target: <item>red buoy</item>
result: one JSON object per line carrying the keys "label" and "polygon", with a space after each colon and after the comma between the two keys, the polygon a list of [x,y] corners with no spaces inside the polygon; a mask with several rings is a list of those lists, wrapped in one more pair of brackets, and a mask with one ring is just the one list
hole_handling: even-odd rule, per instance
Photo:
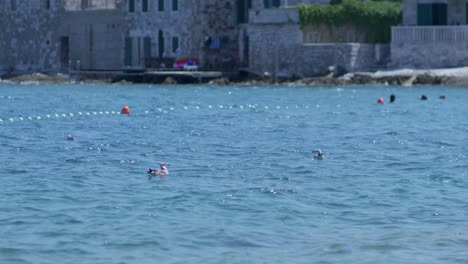
{"label": "red buoy", "polygon": [[377,101],[377,103],[382,104],[384,104],[384,99],[383,98],[379,98]]}
{"label": "red buoy", "polygon": [[126,114],[126,115],[130,114],[130,110],[128,106],[126,105],[122,108],[121,113],[122,114]]}

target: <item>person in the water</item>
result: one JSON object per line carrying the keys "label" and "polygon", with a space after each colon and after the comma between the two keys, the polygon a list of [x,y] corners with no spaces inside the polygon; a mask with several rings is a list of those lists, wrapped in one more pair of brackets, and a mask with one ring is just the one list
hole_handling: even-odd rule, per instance
{"label": "person in the water", "polygon": [[426,101],[424,100],[428,100],[428,97],[426,95],[422,95],[420,99],[421,100]]}
{"label": "person in the water", "polygon": [[67,138],[67,140],[75,140],[75,137],[72,135],[68,135]]}
{"label": "person in the water", "polygon": [[150,168],[147,172],[148,174],[159,175],[168,175],[169,173],[169,172],[167,168],[167,163],[163,162],[164,163],[160,163],[160,170],[156,169],[152,169]]}
{"label": "person in the water", "polygon": [[396,100],[396,96],[393,94],[391,94],[390,97],[390,103],[392,103]]}
{"label": "person in the water", "polygon": [[313,153],[314,153],[314,159],[322,160],[324,158],[323,154],[320,149],[316,149]]}

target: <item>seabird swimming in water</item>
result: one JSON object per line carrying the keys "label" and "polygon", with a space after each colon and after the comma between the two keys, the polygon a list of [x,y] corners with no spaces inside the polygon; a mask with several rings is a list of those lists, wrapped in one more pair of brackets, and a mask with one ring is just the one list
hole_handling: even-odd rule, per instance
{"label": "seabird swimming in water", "polygon": [[151,167],[147,172],[147,173],[155,175],[159,175],[163,176],[164,175],[168,175],[169,173],[169,172],[167,168],[168,164],[164,162],[162,163],[160,163],[160,170],[155,169],[151,169]]}
{"label": "seabird swimming in water", "polygon": [[313,153],[314,153],[314,159],[322,160],[324,158],[323,154],[320,149],[316,149]]}

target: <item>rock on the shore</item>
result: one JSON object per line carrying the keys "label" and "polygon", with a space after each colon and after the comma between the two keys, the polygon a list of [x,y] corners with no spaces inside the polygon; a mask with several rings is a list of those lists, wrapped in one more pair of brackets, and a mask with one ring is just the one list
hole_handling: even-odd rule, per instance
{"label": "rock on the shore", "polygon": [[163,84],[177,84],[177,80],[176,80],[172,77],[167,77],[163,82]]}
{"label": "rock on the shore", "polygon": [[211,80],[209,83],[209,84],[214,85],[228,85],[230,82],[228,78],[216,78],[218,79]]}
{"label": "rock on the shore", "polygon": [[13,76],[5,78],[6,79],[13,82],[23,83],[26,82],[35,82],[54,83],[58,83],[69,82],[70,80],[70,76],[68,75],[60,74],[48,75],[40,73],[35,73],[31,74],[28,74]]}

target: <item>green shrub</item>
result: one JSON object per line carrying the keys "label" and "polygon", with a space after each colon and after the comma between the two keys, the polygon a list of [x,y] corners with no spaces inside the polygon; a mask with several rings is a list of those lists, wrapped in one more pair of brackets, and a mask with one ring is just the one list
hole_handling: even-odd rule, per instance
{"label": "green shrub", "polygon": [[299,5],[300,21],[302,26],[324,24],[332,26],[354,25],[368,30],[368,42],[373,43],[386,43],[390,42],[391,36],[391,27],[400,23],[402,14],[402,10],[401,3],[397,2],[380,1],[362,2],[355,0],[343,0],[342,2],[332,5],[321,5],[317,4],[309,5]]}

